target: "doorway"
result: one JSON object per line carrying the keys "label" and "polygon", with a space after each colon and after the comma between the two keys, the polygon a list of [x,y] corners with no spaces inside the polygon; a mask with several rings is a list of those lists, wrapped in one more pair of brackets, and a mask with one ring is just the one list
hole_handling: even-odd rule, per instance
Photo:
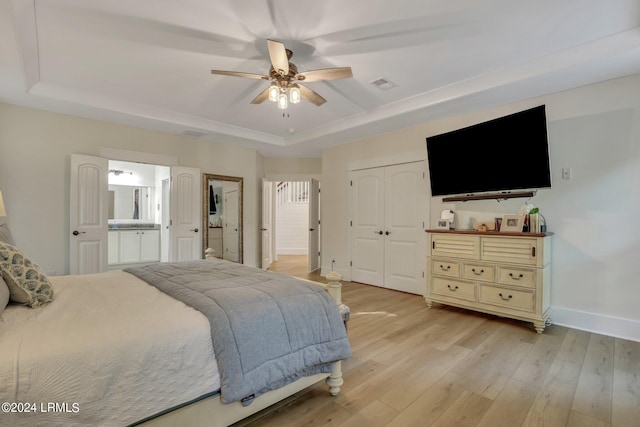
{"label": "doorway", "polygon": [[263,217],[262,228],[263,268],[267,269],[272,262],[277,261],[282,257],[287,257],[301,265],[305,264],[306,271],[311,272],[319,269],[320,251],[320,198],[319,181],[312,179],[306,180],[286,181],[282,180],[274,181],[264,180],[263,185]]}
{"label": "doorway", "polygon": [[[170,183],[169,200],[164,201],[170,205],[169,238],[162,241],[156,217],[162,210],[157,201],[163,195],[162,174],[155,175],[154,189],[142,181],[131,191],[123,192],[123,196],[109,193],[109,158],[76,154],[72,154],[70,165],[70,203],[69,226],[70,231],[69,254],[69,270],[71,274],[89,274],[107,271],[109,267],[109,256],[114,265],[138,264],[157,261],[162,251],[160,245],[168,244],[168,261],[181,261],[201,258],[201,240],[199,232],[201,226],[200,169],[170,165]],[[115,216],[120,210],[116,203],[121,197],[127,202],[122,218]],[[130,175],[127,170],[113,168],[111,174],[115,176]]]}
{"label": "doorway", "polygon": [[120,269],[135,264],[163,261],[168,261],[169,243],[166,228],[169,218],[169,192],[168,186],[172,170],[167,166],[112,160],[108,160],[108,235],[107,244],[109,269]]}

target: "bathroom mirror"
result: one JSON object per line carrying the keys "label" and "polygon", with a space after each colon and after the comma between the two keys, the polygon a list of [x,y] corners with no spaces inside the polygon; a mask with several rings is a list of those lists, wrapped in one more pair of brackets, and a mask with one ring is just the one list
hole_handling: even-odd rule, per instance
{"label": "bathroom mirror", "polygon": [[153,200],[154,196],[153,187],[143,186],[115,185],[109,183],[108,190],[108,219],[124,222],[153,222]]}
{"label": "bathroom mirror", "polygon": [[203,173],[203,205],[202,209],[203,227],[203,251],[209,248],[213,249],[215,257],[243,264],[243,178]]}

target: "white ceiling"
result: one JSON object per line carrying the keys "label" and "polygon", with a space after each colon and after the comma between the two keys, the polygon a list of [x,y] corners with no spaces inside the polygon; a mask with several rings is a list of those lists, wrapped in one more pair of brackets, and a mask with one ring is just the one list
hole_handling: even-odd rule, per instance
{"label": "white ceiling", "polygon": [[[319,156],[324,147],[440,118],[503,104],[640,72],[640,0],[319,0],[216,0],[205,2],[198,0],[0,0],[0,101],[178,134],[198,132],[200,138],[255,148],[266,156]],[[287,118],[271,103],[249,104],[269,83],[262,81],[210,74],[211,68],[268,75],[267,39],[279,40],[294,52],[291,60],[300,70],[352,66],[354,78],[306,84],[328,100],[319,108],[306,101],[289,107]],[[369,82],[383,77],[397,86],[382,91]]]}

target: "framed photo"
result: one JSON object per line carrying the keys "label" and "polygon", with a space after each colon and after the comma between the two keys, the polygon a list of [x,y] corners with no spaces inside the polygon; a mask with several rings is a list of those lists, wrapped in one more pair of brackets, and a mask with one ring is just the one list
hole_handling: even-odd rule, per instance
{"label": "framed photo", "polygon": [[447,231],[450,227],[450,223],[448,219],[438,219],[436,222],[436,229],[447,229]]}
{"label": "framed photo", "polygon": [[504,215],[502,219],[501,227],[500,228],[500,232],[522,232],[524,220],[524,215]]}

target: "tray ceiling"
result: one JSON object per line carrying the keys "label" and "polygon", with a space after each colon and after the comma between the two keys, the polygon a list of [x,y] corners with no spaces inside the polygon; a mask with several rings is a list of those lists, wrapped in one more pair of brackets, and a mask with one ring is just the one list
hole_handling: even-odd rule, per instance
{"label": "tray ceiling", "polygon": [[[213,2],[164,0],[124,2],[89,0],[0,0],[0,101],[255,148],[266,156],[318,156],[324,147],[444,117],[508,103],[640,72],[640,3],[635,0],[586,1],[582,0],[519,2],[496,0],[306,1],[280,1],[220,0]],[[211,69],[269,74],[267,39],[282,41],[291,51],[299,71],[350,66],[354,78],[306,84],[328,100],[320,108],[306,101],[288,107],[288,117],[271,102],[252,106],[251,101],[269,82],[210,74]],[[390,82],[381,88],[371,83],[381,78]]]}

